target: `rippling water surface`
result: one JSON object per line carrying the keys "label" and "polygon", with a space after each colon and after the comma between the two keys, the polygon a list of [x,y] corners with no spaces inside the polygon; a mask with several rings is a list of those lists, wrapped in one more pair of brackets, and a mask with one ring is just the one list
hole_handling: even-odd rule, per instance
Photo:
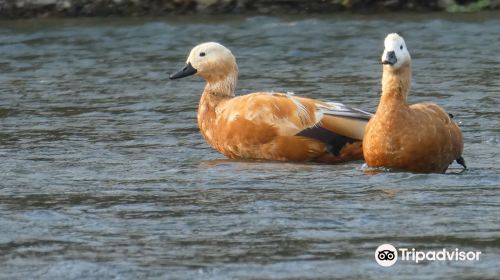
{"label": "rippling water surface", "polygon": [[[303,17],[234,17],[113,20],[33,20],[0,22],[0,278],[72,279],[87,278],[113,279],[176,278],[213,279],[310,278],[393,279],[444,278],[463,279],[496,278],[500,273],[500,163],[499,156],[500,24],[498,13],[456,18],[437,14],[426,16],[404,16],[386,15],[370,17],[345,16]],[[465,158],[470,169],[459,175],[460,167],[454,164],[446,175],[421,175],[406,173],[365,174],[362,162],[332,165],[239,161],[228,160],[209,148],[198,132],[195,111],[204,83],[196,76],[173,82],[166,78],[182,66],[191,47],[203,41],[220,41],[235,53],[240,67],[239,94],[262,90],[294,92],[299,95],[341,102],[374,111],[379,98],[381,68],[379,61],[386,33],[401,31],[413,56],[413,85],[410,102],[433,101],[445,107],[461,124],[465,140]],[[483,251],[479,262],[399,262],[391,268],[381,268],[374,260],[374,249],[382,243],[423,250],[446,248]]]}

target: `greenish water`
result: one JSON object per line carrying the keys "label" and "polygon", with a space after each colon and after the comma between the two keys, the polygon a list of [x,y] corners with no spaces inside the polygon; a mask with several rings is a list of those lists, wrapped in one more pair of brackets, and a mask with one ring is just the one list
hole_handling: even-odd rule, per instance
{"label": "greenish water", "polygon": [[[0,21],[0,279],[261,279],[265,278],[282,279],[422,279],[426,278],[493,279],[500,275],[500,161],[499,157],[500,21],[497,14],[438,19],[442,14],[396,16],[391,14],[371,17],[352,16],[307,18],[254,17],[145,19],[117,20],[40,20]],[[453,113],[463,129],[468,170],[459,175],[460,166],[454,164],[446,175],[398,173],[365,174],[362,162],[326,165],[226,160],[205,143],[196,127],[196,107],[204,84],[196,76],[173,82],[166,77],[182,66],[191,47],[203,41],[220,41],[235,53],[240,67],[239,94],[265,90],[292,91],[299,95],[346,103],[373,112],[379,100],[381,68],[379,61],[386,33],[397,31],[404,36],[413,59],[413,84],[410,102],[434,101]],[[474,262],[399,262],[385,269],[374,261],[374,248],[383,243],[422,250],[456,249],[482,251],[481,260]]]}

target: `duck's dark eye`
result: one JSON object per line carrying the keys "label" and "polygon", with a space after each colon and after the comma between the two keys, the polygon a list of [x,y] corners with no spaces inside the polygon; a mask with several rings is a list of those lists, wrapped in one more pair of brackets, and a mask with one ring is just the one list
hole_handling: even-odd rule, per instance
{"label": "duck's dark eye", "polygon": [[403,45],[401,45],[400,48],[400,50],[403,50]]}
{"label": "duck's dark eye", "polygon": [[201,56],[199,57],[204,57],[206,55],[205,52],[201,52],[199,55]]}

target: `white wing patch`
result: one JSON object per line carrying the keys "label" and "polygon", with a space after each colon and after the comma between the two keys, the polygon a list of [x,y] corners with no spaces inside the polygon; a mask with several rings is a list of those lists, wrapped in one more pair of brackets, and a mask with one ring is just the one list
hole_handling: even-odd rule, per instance
{"label": "white wing patch", "polygon": [[[323,113],[325,114],[329,114],[342,116],[358,118],[367,119],[372,118],[373,114],[360,109],[347,107],[347,106],[341,103],[335,102],[327,102],[325,103],[329,106],[328,107],[324,106],[320,106],[325,109],[327,110]],[[317,106],[320,107],[319,103]]]}
{"label": "white wing patch", "polygon": [[351,109],[347,107],[343,104],[338,102],[325,102],[331,107],[329,108],[334,110],[341,111],[350,111]]}
{"label": "white wing patch", "polygon": [[325,112],[325,110],[321,108],[317,103],[316,106],[315,115],[315,119],[316,123],[311,127],[318,127],[322,125],[322,120],[324,116]]}
{"label": "white wing patch", "polygon": [[287,92],[287,97],[296,105],[297,109],[297,113],[299,118],[303,124],[307,123],[307,122],[310,118],[309,114],[306,107],[296,98],[292,95],[294,94],[290,92]]}

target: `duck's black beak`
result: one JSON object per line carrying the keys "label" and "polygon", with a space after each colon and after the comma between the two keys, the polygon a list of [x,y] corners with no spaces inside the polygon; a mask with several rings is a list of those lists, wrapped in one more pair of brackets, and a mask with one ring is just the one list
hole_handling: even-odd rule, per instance
{"label": "duck's black beak", "polygon": [[189,76],[194,74],[198,72],[197,71],[191,64],[192,63],[188,63],[187,65],[180,70],[175,73],[170,75],[169,78],[173,80],[173,79],[177,79]]}
{"label": "duck's black beak", "polygon": [[391,51],[387,52],[382,62],[382,64],[388,64],[392,66],[393,65],[397,63],[397,59],[394,51]]}

